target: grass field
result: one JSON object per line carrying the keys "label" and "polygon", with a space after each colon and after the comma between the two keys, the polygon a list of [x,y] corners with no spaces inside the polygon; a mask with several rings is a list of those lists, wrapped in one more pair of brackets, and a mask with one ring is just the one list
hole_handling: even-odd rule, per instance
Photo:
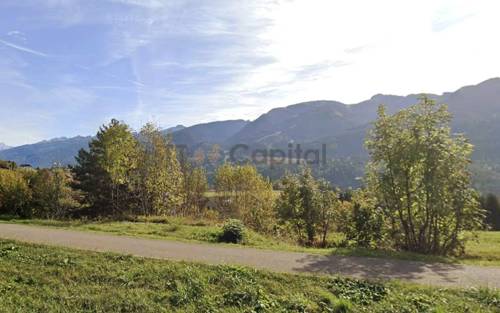
{"label": "grass field", "polygon": [[[22,220],[3,217],[0,221],[25,224],[72,229],[86,231],[105,232],[120,235],[136,236],[146,238],[216,243],[221,227],[216,222],[205,220],[196,220],[169,217],[152,219],[148,222],[87,221],[78,220],[70,221],[44,220]],[[468,241],[465,255],[457,258],[424,255],[405,252],[351,248],[333,248],[325,249],[300,247],[289,240],[270,238],[249,230],[242,245],[259,248],[313,253],[320,254],[334,254],[343,255],[391,258],[432,262],[448,262],[489,266],[500,266],[500,232],[479,232],[477,240]],[[339,234],[331,234],[334,240],[339,240]]]}
{"label": "grass field", "polygon": [[208,312],[454,312],[500,312],[500,292],[486,289],[438,289],[395,283],[379,283],[335,277],[320,277],[279,274],[239,267],[225,266],[212,266],[189,263],[178,263],[105,253],[88,252],[20,243],[13,241],[0,240],[0,312]]}

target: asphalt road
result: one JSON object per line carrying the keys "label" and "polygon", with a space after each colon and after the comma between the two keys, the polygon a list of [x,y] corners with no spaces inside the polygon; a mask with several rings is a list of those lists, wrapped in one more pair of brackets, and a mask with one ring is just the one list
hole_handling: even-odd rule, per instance
{"label": "asphalt road", "polygon": [[42,227],[0,223],[0,238],[17,240],[26,242],[95,251],[121,253],[143,257],[181,261],[188,261],[212,264],[229,264],[246,266],[278,272],[316,274],[336,274],[360,278],[377,279],[395,279],[419,284],[452,287],[485,287],[500,288],[500,267],[487,267],[453,264],[429,263],[377,258],[330,256],[325,256],[302,253],[265,250],[240,247],[219,246],[215,244],[204,244],[148,239]]}

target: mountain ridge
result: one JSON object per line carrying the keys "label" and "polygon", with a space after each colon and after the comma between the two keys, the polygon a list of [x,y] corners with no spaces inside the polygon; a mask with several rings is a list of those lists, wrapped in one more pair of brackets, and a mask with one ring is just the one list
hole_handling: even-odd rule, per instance
{"label": "mountain ridge", "polygon": [[6,150],[11,148],[13,148],[1,142],[0,143],[0,151]]}
{"label": "mountain ridge", "polygon": [[[274,108],[252,121],[246,121],[241,119],[204,123],[186,127],[180,125],[164,130],[163,133],[171,133],[175,144],[187,146],[191,151],[217,143],[226,149],[235,144],[241,143],[259,147],[282,147],[291,142],[309,144],[324,142],[335,148],[330,157],[341,157],[353,155],[360,155],[364,153],[362,139],[376,116],[378,105],[385,104],[388,112],[392,114],[417,102],[422,93],[415,93],[403,96],[378,93],[366,100],[353,104],[345,104],[338,101],[320,100],[297,103],[284,107]],[[500,78],[495,77],[474,85],[464,86],[453,92],[444,92],[440,95],[426,94],[440,103],[447,103],[454,117],[453,128],[458,131],[463,131],[477,146],[478,153],[474,154],[482,160],[500,159],[500,144],[496,138],[496,130],[500,131],[500,105]],[[54,141],[44,141],[0,151],[0,159],[7,159],[22,163],[29,163],[35,166],[49,166],[54,162],[74,163],[70,153],[76,154],[76,145],[80,144],[79,148],[86,148],[91,137],[80,136],[66,139],[59,138]],[[489,125],[489,131],[480,125]],[[42,156],[41,152],[49,155]]]}

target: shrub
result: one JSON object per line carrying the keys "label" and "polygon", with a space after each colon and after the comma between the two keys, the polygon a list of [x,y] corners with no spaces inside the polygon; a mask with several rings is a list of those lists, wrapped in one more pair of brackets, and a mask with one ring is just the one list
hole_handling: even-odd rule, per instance
{"label": "shrub", "polygon": [[234,219],[229,219],[223,226],[222,233],[220,234],[219,241],[223,242],[232,243],[239,243],[243,240],[245,228],[243,224],[240,220]]}

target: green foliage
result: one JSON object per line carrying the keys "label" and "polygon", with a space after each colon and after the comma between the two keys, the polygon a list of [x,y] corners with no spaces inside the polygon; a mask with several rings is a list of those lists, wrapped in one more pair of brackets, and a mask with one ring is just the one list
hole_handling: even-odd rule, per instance
{"label": "green foliage", "polygon": [[481,197],[480,201],[482,207],[486,213],[486,217],[485,222],[492,230],[499,231],[500,229],[500,203],[497,197],[493,194],[489,194],[485,197]]}
{"label": "green foliage", "polygon": [[75,209],[79,207],[79,194],[70,187],[73,181],[70,170],[55,167],[51,169],[43,169],[37,170],[30,180],[30,186],[32,191],[31,208],[33,211],[33,216],[44,218],[59,218],[68,216]]}
{"label": "green foliage", "polygon": [[138,143],[127,125],[113,119],[109,124],[101,127],[96,136],[89,144],[89,151],[84,150],[80,150],[76,158],[77,164],[73,170],[77,182],[76,186],[84,192],[87,201],[91,208],[90,213],[94,215],[113,215],[122,214],[132,209],[136,206],[132,192],[133,174],[138,165]]}
{"label": "green foliage", "polygon": [[37,170],[33,169],[0,169],[0,214],[9,214],[25,218],[30,217],[47,218],[51,218],[67,216],[72,210],[78,207],[78,193],[73,190],[70,185],[72,181],[71,173],[66,169],[62,168],[42,169]]}
{"label": "green foliage", "polygon": [[27,176],[28,172],[21,170],[0,169],[0,210],[1,214],[11,214],[23,217],[31,217],[31,212],[30,205],[32,194],[28,184]]}
{"label": "green foliage", "polygon": [[327,242],[327,237],[331,231],[334,223],[338,220],[339,214],[339,209],[342,203],[339,201],[339,197],[336,191],[333,190],[328,182],[324,181],[319,181],[319,191],[318,198],[319,214],[318,227],[321,234],[321,246],[326,248]]}
{"label": "green foliage", "polygon": [[215,175],[215,186],[218,193],[217,199],[219,210],[227,216],[237,218],[242,220],[244,224],[256,230],[263,231],[268,231],[272,227],[274,219],[274,212],[273,208],[274,202],[274,197],[272,185],[270,181],[264,178],[257,172],[256,168],[250,165],[233,165],[226,163],[218,168]]}
{"label": "green foliage", "polygon": [[336,215],[339,203],[337,195],[326,182],[315,180],[309,168],[304,168],[300,175],[287,174],[281,181],[282,190],[276,204],[278,215],[282,223],[289,224],[295,232],[300,242],[305,242],[309,245],[313,244],[319,230],[322,235],[322,246],[326,245],[326,238]]}
{"label": "green foliage", "polygon": [[343,299],[341,299],[336,302],[335,303],[332,309],[332,313],[347,313],[352,312],[352,305],[350,301]]}
{"label": "green foliage", "polygon": [[339,224],[338,229],[345,234],[347,241],[354,241],[357,247],[369,248],[374,248],[379,247],[384,238],[384,216],[382,210],[374,205],[373,200],[367,196],[365,192],[359,191],[355,193],[351,202],[343,202],[349,207],[344,209],[344,213]]}
{"label": "green foliage", "polygon": [[473,297],[479,301],[483,304],[490,307],[495,307],[500,309],[500,293],[496,291],[490,289],[484,288],[473,288],[467,292],[469,296]]}
{"label": "green foliage", "polygon": [[141,130],[139,135],[141,146],[140,144],[139,160],[133,177],[135,184],[134,186],[138,195],[140,202],[142,213],[146,215],[176,214],[179,212],[183,198],[182,192],[183,182],[183,178],[175,147],[171,143],[171,139],[163,135],[158,128],[150,124],[146,124]]}
{"label": "green foliage", "polygon": [[374,302],[382,301],[387,295],[389,291],[383,284],[357,280],[353,279],[336,277],[336,278],[331,279],[328,285],[329,290],[335,295],[340,298],[345,299],[357,304],[368,305]]}
{"label": "green foliage", "polygon": [[240,220],[234,219],[229,219],[229,220],[225,222],[222,228],[222,231],[219,238],[219,241],[223,242],[232,243],[239,243],[243,241],[245,233],[245,229],[244,225]]}
{"label": "green foliage", "polygon": [[450,125],[451,117],[445,105],[436,105],[431,99],[423,98],[421,102],[391,116],[386,115],[383,105],[379,109],[379,116],[366,142],[366,146],[370,154],[371,160],[367,168],[367,182],[369,189],[376,201],[383,209],[386,214],[388,228],[395,247],[416,252],[438,254],[463,253],[464,241],[461,236],[462,231],[480,228],[484,214],[478,204],[475,191],[470,188],[470,174],[468,167],[471,162],[470,158],[473,148],[463,136],[451,136]]}

